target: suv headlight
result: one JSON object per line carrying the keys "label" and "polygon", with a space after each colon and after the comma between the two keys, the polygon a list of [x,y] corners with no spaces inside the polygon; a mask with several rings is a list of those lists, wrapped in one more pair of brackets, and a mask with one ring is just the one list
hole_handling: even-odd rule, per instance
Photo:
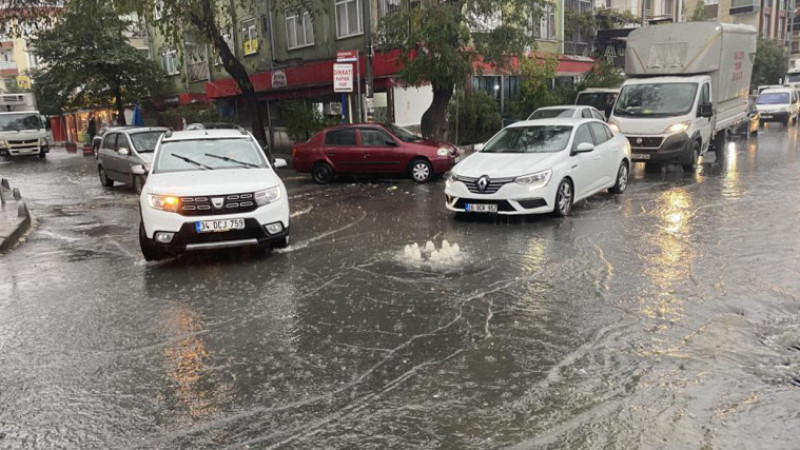
{"label": "suv headlight", "polygon": [[257,206],[263,206],[273,202],[277,200],[281,197],[281,192],[279,186],[277,186],[261,191],[255,193],[254,196]]}
{"label": "suv headlight", "polygon": [[522,176],[515,178],[514,182],[524,185],[532,185],[539,184],[543,186],[548,183],[552,174],[552,169],[548,169],[540,172]]}
{"label": "suv headlight", "polygon": [[180,202],[179,198],[172,196],[167,196],[151,194],[148,194],[147,198],[149,206],[155,209],[170,212],[177,212]]}
{"label": "suv headlight", "polygon": [[683,122],[675,123],[666,128],[664,132],[670,134],[684,132],[688,129],[691,124],[691,121],[685,121]]}

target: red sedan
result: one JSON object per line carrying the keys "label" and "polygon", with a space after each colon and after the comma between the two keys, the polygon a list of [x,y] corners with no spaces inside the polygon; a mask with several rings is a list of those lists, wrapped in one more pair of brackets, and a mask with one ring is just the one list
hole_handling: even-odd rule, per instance
{"label": "red sedan", "polygon": [[295,145],[292,151],[292,165],[297,172],[311,173],[314,181],[320,184],[329,183],[338,174],[354,175],[370,174],[379,175],[408,175],[416,182],[423,183],[450,170],[454,165],[458,150],[451,144],[427,141],[398,126],[385,124],[356,124],[333,127],[319,132],[307,142]]}

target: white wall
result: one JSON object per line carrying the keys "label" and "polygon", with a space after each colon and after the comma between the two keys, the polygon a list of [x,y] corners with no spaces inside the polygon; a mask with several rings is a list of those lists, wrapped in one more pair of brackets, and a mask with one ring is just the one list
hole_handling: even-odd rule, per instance
{"label": "white wall", "polygon": [[420,124],[423,113],[428,109],[431,104],[433,98],[432,87],[429,85],[418,87],[407,87],[395,86],[393,90],[395,121],[399,126],[416,126]]}

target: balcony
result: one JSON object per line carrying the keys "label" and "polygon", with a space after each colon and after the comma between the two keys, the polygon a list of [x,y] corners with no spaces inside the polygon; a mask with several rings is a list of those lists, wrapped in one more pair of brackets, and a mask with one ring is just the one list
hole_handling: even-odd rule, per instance
{"label": "balcony", "polygon": [[731,0],[731,4],[729,13],[732,15],[741,14],[746,14],[755,12],[760,9],[761,4],[759,0]]}
{"label": "balcony", "polygon": [[565,0],[565,5],[567,10],[575,11],[580,12],[588,12],[593,10],[593,5],[591,1],[583,0]]}
{"label": "balcony", "polygon": [[585,42],[577,42],[564,41],[564,53],[568,55],[585,56],[591,55],[592,51],[592,44]]}
{"label": "balcony", "polygon": [[207,61],[197,61],[199,62],[187,63],[187,75],[190,82],[204,81],[209,79],[209,67]]}

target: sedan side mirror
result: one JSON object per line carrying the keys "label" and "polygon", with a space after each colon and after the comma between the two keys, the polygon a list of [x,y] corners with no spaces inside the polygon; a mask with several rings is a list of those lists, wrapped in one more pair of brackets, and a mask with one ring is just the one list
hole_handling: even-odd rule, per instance
{"label": "sedan side mirror", "polygon": [[129,149],[124,147],[120,147],[118,150],[118,153],[123,156],[127,156],[131,154]]}
{"label": "sedan side mirror", "polygon": [[132,174],[137,175],[147,175],[148,171],[146,167],[142,165],[135,165],[131,167],[131,170]]}
{"label": "sedan side mirror", "polygon": [[592,152],[595,148],[594,144],[587,142],[583,142],[577,145],[577,146],[572,153],[575,154]]}
{"label": "sedan side mirror", "polygon": [[699,105],[698,110],[698,117],[705,118],[709,118],[713,117],[713,107],[712,103],[704,103]]}
{"label": "sedan side mirror", "polygon": [[276,168],[283,168],[288,166],[287,162],[285,159],[281,158],[277,158],[274,160],[273,167]]}
{"label": "sedan side mirror", "polygon": [[473,148],[475,152],[479,152],[483,150],[485,147],[485,143],[478,143],[473,146]]}

